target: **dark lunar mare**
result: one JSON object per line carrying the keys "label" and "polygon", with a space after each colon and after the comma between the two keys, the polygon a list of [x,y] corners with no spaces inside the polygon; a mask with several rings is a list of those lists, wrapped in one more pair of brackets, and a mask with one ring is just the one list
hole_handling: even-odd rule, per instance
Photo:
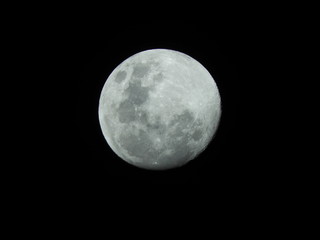
{"label": "dark lunar mare", "polygon": [[117,83],[121,83],[126,77],[127,74],[126,71],[119,71],[116,76],[115,79],[115,80]]}
{"label": "dark lunar mare", "polygon": [[[157,117],[155,122],[151,123],[149,120],[148,113],[140,108],[148,100],[151,87],[145,87],[141,85],[141,78],[145,77],[150,70],[150,65],[139,63],[134,66],[132,75],[127,88],[125,91],[126,99],[121,102],[117,110],[120,123],[128,123],[137,121],[146,126],[149,131],[139,130],[138,135],[126,131],[121,133],[119,141],[122,147],[127,151],[129,155],[136,157],[143,160],[141,164],[142,167],[150,166],[152,168],[151,164],[156,161],[167,168],[182,165],[190,159],[193,153],[189,146],[191,138],[196,141],[202,138],[203,133],[200,127],[201,125],[199,121],[195,121],[195,116],[191,111],[185,110],[180,114],[174,115],[168,126],[161,122],[161,116]],[[150,132],[154,133],[153,136],[163,136],[166,132],[168,135],[167,142],[165,142],[163,150],[168,149],[172,150],[172,154],[167,156],[161,155],[161,151],[155,149],[153,145],[153,141],[150,137]],[[155,75],[156,80],[160,81],[163,75]],[[183,130],[192,128],[193,132],[186,132]],[[126,77],[122,75],[117,76],[118,80]],[[167,133],[168,129],[173,129],[173,132]]]}
{"label": "dark lunar mare", "polygon": [[139,107],[147,101],[149,97],[149,91],[152,89],[148,87],[143,87],[141,84],[141,78],[147,74],[150,69],[151,68],[147,65],[139,63],[135,66],[128,86],[124,93],[126,96],[125,100],[120,103],[118,108],[116,112],[118,113],[119,121],[122,123],[129,123],[138,120],[147,120],[145,112],[141,111]]}

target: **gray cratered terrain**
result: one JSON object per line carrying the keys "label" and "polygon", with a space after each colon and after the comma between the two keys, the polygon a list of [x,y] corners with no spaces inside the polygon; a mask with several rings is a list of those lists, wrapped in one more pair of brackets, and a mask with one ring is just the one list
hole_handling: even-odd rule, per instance
{"label": "gray cratered terrain", "polygon": [[108,78],[101,92],[99,107],[99,120],[104,137],[111,148],[120,158],[135,166],[147,169],[162,170],[181,166],[193,159],[205,149],[215,134],[219,123],[221,112],[221,102],[219,92],[215,82],[210,74],[199,62],[187,55],[177,51],[162,49],[155,49],[136,53],[117,66]]}

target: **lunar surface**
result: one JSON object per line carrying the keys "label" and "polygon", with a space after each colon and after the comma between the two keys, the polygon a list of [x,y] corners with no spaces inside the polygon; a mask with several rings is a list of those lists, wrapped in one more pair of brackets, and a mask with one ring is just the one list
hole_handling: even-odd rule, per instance
{"label": "lunar surface", "polygon": [[119,157],[130,164],[144,169],[163,170],[182,166],[199,155],[207,146],[212,139],[218,127],[221,114],[221,101],[219,92],[215,82],[211,75],[198,61],[183,53],[176,51],[164,49],[153,49],[138,53],[128,58],[115,68],[108,78],[102,90],[99,103],[99,120],[104,137],[111,148]]}

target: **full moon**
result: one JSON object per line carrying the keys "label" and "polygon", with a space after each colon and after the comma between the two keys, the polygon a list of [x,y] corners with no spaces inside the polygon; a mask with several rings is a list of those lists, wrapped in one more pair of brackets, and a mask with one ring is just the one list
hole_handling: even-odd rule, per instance
{"label": "full moon", "polygon": [[177,51],[165,49],[153,49],[140,52],[126,59],[114,69],[103,86],[99,102],[99,120],[103,135],[111,149],[124,161],[137,167],[152,170],[163,170],[180,167],[197,157],[200,153],[204,151],[212,139],[218,127],[221,114],[221,100],[217,86],[213,78],[203,65],[188,55]]}

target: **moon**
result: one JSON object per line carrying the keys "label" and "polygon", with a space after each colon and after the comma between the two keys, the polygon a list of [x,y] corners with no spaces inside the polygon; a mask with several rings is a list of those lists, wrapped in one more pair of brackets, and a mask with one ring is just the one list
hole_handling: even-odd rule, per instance
{"label": "moon", "polygon": [[140,168],[152,170],[163,170],[180,167],[197,157],[200,153],[204,151],[212,139],[219,125],[221,113],[221,98],[216,84],[213,78],[203,65],[188,55],[174,50],[164,49],[152,49],[140,52],[126,59],[113,70],[104,85],[100,96],[98,114],[102,133],[111,149],[122,159],[128,163]]}

